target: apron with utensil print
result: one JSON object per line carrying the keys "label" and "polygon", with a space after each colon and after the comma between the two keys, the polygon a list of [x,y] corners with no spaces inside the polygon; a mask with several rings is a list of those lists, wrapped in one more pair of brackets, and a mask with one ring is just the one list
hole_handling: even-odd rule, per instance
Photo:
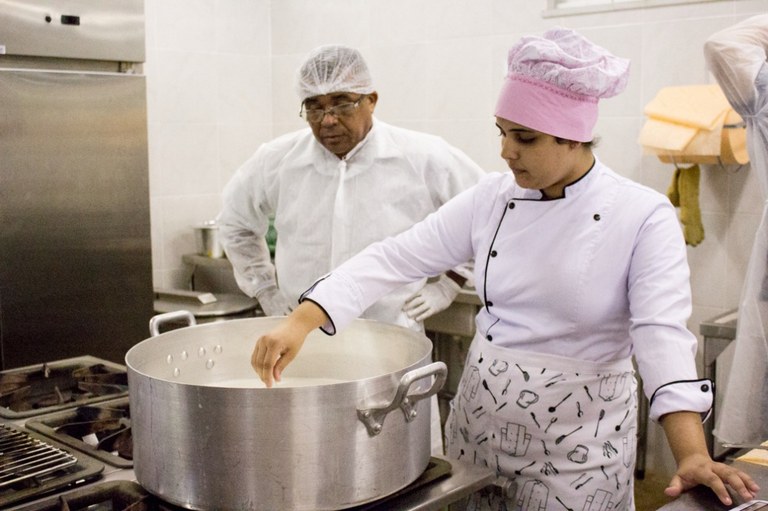
{"label": "apron with utensil print", "polygon": [[637,386],[630,360],[610,363],[599,363],[521,351],[495,346],[476,334],[468,354],[462,377],[445,428],[447,454],[452,458],[488,466],[514,482],[516,494],[503,496],[497,491],[487,489],[471,495],[466,510],[521,511],[589,511],[634,510],[633,481],[636,447]]}

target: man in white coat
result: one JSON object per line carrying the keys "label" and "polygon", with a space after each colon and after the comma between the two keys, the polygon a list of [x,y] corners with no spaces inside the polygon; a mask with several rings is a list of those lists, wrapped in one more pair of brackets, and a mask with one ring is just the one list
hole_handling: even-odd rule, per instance
{"label": "man in white coat", "polygon": [[[467,155],[438,137],[385,124],[373,116],[378,97],[365,61],[356,49],[331,44],[312,51],[299,70],[297,84],[302,116],[309,126],[263,144],[237,172],[225,188],[218,223],[224,249],[233,266],[238,286],[248,295],[256,298],[267,315],[286,315],[297,305],[299,297],[314,281],[372,243],[404,231],[477,182],[484,173]],[[422,320],[448,307],[472,272],[470,263],[429,280],[425,279],[397,289],[367,309],[363,317],[423,331]],[[273,263],[265,240],[272,217],[277,238]]]}

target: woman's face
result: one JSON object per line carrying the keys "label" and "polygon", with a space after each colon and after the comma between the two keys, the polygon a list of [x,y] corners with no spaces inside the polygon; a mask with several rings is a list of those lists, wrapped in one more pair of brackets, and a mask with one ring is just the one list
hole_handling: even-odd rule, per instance
{"label": "woman's face", "polygon": [[[501,155],[515,176],[517,183],[524,188],[541,190],[548,199],[562,197],[565,186],[577,180],[585,174],[591,166],[591,152],[585,151],[579,142],[563,141],[559,143],[555,137],[526,127],[496,116],[496,124],[500,131],[501,141]],[[585,166],[585,155],[589,156],[589,164]]]}

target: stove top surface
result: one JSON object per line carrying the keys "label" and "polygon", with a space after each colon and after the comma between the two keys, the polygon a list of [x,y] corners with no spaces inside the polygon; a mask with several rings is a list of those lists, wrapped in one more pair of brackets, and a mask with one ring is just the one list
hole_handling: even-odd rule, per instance
{"label": "stove top surface", "polygon": [[118,399],[80,406],[27,420],[25,428],[39,433],[115,467],[128,468],[133,467],[132,454],[132,438],[130,426],[130,409],[128,396]]}
{"label": "stove top surface", "polygon": [[[0,509],[11,508],[15,511],[122,511],[186,511],[147,492],[135,479],[132,467],[132,444],[126,367],[88,356],[0,372],[0,428],[19,429],[35,441],[42,442],[75,458],[75,463],[50,475],[33,477],[4,489],[0,480]],[[493,482],[494,473],[488,469],[458,461],[449,461],[441,457],[432,457],[424,473],[406,488],[373,502],[348,508],[349,511],[388,511],[392,509],[415,511],[431,511],[440,509]],[[37,396],[45,394],[24,390],[30,380],[36,380],[50,395],[33,405],[9,406],[11,394],[20,392]],[[73,386],[73,397],[67,400],[63,388],[69,392]],[[62,383],[69,380],[73,372],[75,377],[75,385]],[[49,403],[51,392],[56,399]],[[4,469],[0,458],[0,472]],[[110,466],[107,471],[103,462]]]}
{"label": "stove top surface", "polygon": [[109,481],[71,491],[61,495],[53,496],[38,502],[17,508],[17,511],[139,511],[180,511],[184,509],[164,502],[148,493],[137,483],[133,481]]}
{"label": "stove top surface", "polygon": [[16,419],[36,416],[80,405],[112,399],[128,395],[127,372],[125,366],[90,356],[83,356],[19,368],[0,371],[0,418]]}
{"label": "stove top surface", "polygon": [[[184,508],[171,504],[148,492],[138,482],[126,480],[116,480],[114,481],[100,482],[72,490],[62,494],[50,496],[32,503],[14,508],[14,511],[155,511],[186,511]],[[432,457],[424,473],[410,485],[400,491],[368,504],[347,508],[347,511],[376,511],[397,509],[396,499],[451,475],[451,463],[444,459]]]}

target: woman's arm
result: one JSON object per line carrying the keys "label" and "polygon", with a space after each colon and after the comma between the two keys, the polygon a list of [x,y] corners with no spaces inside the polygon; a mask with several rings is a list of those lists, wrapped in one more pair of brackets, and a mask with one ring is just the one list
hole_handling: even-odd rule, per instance
{"label": "woman's arm", "polygon": [[708,452],[705,441],[700,414],[693,412],[676,412],[664,415],[660,420],[677,463],[678,469],[664,493],[671,497],[678,497],[682,492],[701,484],[709,486],[724,504],[731,506],[732,500],[726,488],[727,484],[745,500],[754,499],[759,487],[747,474],[728,465],[713,461]]}
{"label": "woman's arm", "polygon": [[442,272],[472,257],[471,229],[474,188],[464,192],[450,201],[437,211],[398,236],[374,243],[317,281],[300,299],[301,304],[274,329],[258,339],[250,363],[268,387],[272,387],[273,381],[279,381],[282,370],[296,357],[310,331],[323,326],[328,334],[334,334],[337,329],[343,328],[379,298],[400,285]]}

